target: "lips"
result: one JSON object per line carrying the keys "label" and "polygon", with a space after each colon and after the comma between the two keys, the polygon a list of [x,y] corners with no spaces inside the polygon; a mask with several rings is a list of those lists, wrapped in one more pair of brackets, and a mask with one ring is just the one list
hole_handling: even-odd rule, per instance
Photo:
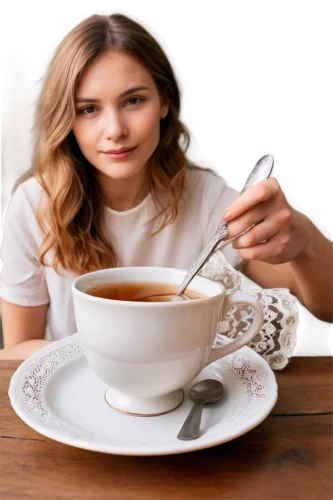
{"label": "lips", "polygon": [[137,147],[129,147],[125,148],[122,148],[110,150],[103,152],[106,154],[110,154],[115,155],[120,154],[134,150]]}
{"label": "lips", "polygon": [[112,159],[120,160],[128,157],[137,147],[135,146],[136,147],[128,148],[122,148],[110,150],[104,152],[105,155]]}

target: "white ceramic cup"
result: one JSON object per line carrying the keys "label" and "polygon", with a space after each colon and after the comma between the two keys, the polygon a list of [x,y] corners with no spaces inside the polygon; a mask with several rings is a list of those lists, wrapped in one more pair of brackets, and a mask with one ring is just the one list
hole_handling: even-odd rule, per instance
{"label": "white ceramic cup", "polygon": [[[113,300],[100,298],[87,294],[87,290],[105,284],[143,282],[171,284],[179,286],[187,271],[169,268],[147,267],[125,267],[102,270],[86,274],[76,279],[72,285],[75,313],[80,342],[88,362],[96,375],[109,386],[105,394],[105,399],[110,406],[122,412],[139,415],[157,415],[171,411],[179,406],[184,398],[182,388],[195,378],[206,365],[239,349],[250,342],[260,329],[263,322],[263,310],[258,301],[250,294],[243,292],[237,292],[226,295],[226,290],[221,284],[200,276],[195,277],[188,288],[204,295],[205,298],[180,302],[141,302]],[[226,345],[213,347],[218,321],[224,318],[229,309],[236,304],[249,304],[254,310],[254,319],[252,324],[244,334]]]}

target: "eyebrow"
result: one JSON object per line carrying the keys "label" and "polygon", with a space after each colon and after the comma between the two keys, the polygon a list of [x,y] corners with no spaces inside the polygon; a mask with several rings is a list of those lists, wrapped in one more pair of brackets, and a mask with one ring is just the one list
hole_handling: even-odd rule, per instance
{"label": "eyebrow", "polygon": [[[138,85],[127,90],[122,93],[121,93],[119,97],[122,98],[141,90],[146,90],[151,91],[151,89],[142,85]],[[79,103],[96,102],[100,102],[100,100],[96,98],[90,98],[80,97],[75,99],[75,102]]]}

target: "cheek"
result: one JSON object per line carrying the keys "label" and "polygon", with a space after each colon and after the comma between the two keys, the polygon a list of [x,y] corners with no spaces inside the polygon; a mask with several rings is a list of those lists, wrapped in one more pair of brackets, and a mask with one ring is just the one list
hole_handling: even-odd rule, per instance
{"label": "cheek", "polygon": [[76,125],[74,124],[72,131],[81,150],[83,152],[92,145],[93,141],[93,128],[85,126],[84,124],[78,124]]}
{"label": "cheek", "polygon": [[138,120],[137,125],[138,134],[142,137],[141,138],[152,144],[158,142],[160,133],[160,118],[159,114],[155,109],[146,115],[144,120],[142,119]]}

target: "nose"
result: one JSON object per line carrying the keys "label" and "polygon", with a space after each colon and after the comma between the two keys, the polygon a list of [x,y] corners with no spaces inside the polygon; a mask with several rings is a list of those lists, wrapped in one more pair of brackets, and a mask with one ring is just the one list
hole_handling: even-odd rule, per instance
{"label": "nose", "polygon": [[103,127],[104,125],[104,134],[107,140],[117,142],[123,137],[127,135],[127,125],[123,116],[120,110],[110,110],[105,113],[104,122]]}

